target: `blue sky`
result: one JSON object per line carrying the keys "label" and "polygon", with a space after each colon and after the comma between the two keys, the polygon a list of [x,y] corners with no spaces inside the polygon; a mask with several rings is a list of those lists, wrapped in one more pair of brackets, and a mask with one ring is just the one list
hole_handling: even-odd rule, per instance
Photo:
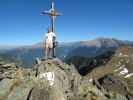
{"label": "blue sky", "polygon": [[[55,0],[56,2],[56,7],[58,11],[59,12],[63,13],[63,16],[58,17],[56,21],[56,32],[58,41],[62,42],[66,42],[87,40],[91,40],[96,38],[101,37],[115,38],[123,40],[129,40],[133,41],[133,0]],[[4,44],[9,45],[28,45],[37,43],[43,40],[45,34],[47,30],[46,30],[50,23],[49,17],[47,16],[41,16],[40,14],[43,10],[48,9],[49,9],[51,4],[51,0],[0,0],[0,45]]]}

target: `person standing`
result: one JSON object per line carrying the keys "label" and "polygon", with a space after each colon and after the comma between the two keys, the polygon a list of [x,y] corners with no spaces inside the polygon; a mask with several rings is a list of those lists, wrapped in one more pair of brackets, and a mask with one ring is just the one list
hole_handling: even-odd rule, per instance
{"label": "person standing", "polygon": [[44,43],[45,49],[45,59],[51,58],[54,57],[54,53],[55,45],[56,36],[54,32],[53,33],[51,28],[49,28],[47,34],[46,32],[45,41],[45,45]]}

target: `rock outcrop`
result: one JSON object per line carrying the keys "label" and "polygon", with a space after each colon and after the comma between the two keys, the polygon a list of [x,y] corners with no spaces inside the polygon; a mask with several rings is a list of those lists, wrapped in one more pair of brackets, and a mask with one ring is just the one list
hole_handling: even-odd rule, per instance
{"label": "rock outcrop", "polygon": [[[97,75],[92,75],[93,71],[89,74],[86,76],[81,76],[77,71],[73,65],[69,65],[63,62],[59,59],[55,58],[56,59],[42,60],[37,59],[37,63],[35,65],[33,69],[26,69],[19,67],[18,67],[14,64],[10,64],[0,63],[0,100],[132,100],[131,93],[130,94],[124,94],[118,91],[114,91],[107,87],[109,83],[106,82],[110,82],[110,77],[115,83],[119,82],[119,79],[114,79],[114,77],[112,76],[104,76],[112,73],[100,74],[101,69],[97,71]],[[113,62],[115,58],[112,58],[110,62]],[[121,84],[122,84],[120,80],[120,84],[116,85],[116,87]],[[111,67],[114,64],[110,64]],[[125,89],[125,87],[122,88]],[[112,74],[115,75],[117,74]]]}
{"label": "rock outcrop", "polygon": [[86,76],[84,77],[89,77],[89,79],[94,79],[98,80],[103,87],[108,90],[113,91],[116,93],[121,93],[119,94],[127,96],[129,100],[132,100],[133,98],[133,80],[132,82],[133,78],[133,49],[132,47],[128,47],[124,46],[125,47],[122,47],[117,50],[114,55],[108,63],[104,66],[102,66],[98,68],[96,68],[92,71]]}

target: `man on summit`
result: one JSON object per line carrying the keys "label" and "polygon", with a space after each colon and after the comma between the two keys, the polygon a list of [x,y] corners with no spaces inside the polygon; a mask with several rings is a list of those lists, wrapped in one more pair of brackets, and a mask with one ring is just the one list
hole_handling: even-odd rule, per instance
{"label": "man on summit", "polygon": [[56,36],[54,32],[53,33],[51,28],[49,28],[48,31],[48,33],[46,33],[45,42],[45,46],[44,44],[45,48],[45,59],[51,58],[55,56],[54,54],[55,44]]}

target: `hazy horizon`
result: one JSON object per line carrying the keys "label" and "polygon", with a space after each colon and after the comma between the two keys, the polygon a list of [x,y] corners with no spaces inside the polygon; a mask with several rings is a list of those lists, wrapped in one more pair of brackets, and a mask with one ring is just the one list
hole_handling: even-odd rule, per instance
{"label": "hazy horizon", "polygon": [[[17,47],[30,46],[36,45],[42,43],[44,41],[39,41],[41,42],[37,42],[32,44],[25,44],[21,45],[7,44],[0,44],[0,47],[4,48],[8,48],[12,47],[13,48]],[[82,40],[74,41],[70,41],[62,42],[64,41],[59,41],[59,43],[71,43],[78,42],[87,41],[91,41],[99,39],[114,39],[119,40],[121,39],[114,38],[102,37],[98,37],[98,38],[87,40]],[[128,41],[133,42],[133,41],[129,40],[121,40],[124,41]]]}
{"label": "hazy horizon", "polygon": [[[92,40],[100,37],[111,38],[115,38],[121,40],[126,40],[133,41],[133,12],[132,14],[133,8],[133,0],[80,0],[55,0],[57,11],[63,13],[63,15],[57,18],[56,23],[56,28],[57,40],[60,42],[68,42],[79,41]],[[32,45],[44,40],[44,37],[48,27],[50,23],[49,17],[47,16],[42,16],[40,15],[42,11],[47,10],[50,8],[51,4],[51,0],[1,0],[0,3],[0,12],[1,10],[0,17],[1,15],[0,22],[1,22],[0,27],[1,27],[0,32],[0,45],[9,45],[19,46],[28,45]]]}

